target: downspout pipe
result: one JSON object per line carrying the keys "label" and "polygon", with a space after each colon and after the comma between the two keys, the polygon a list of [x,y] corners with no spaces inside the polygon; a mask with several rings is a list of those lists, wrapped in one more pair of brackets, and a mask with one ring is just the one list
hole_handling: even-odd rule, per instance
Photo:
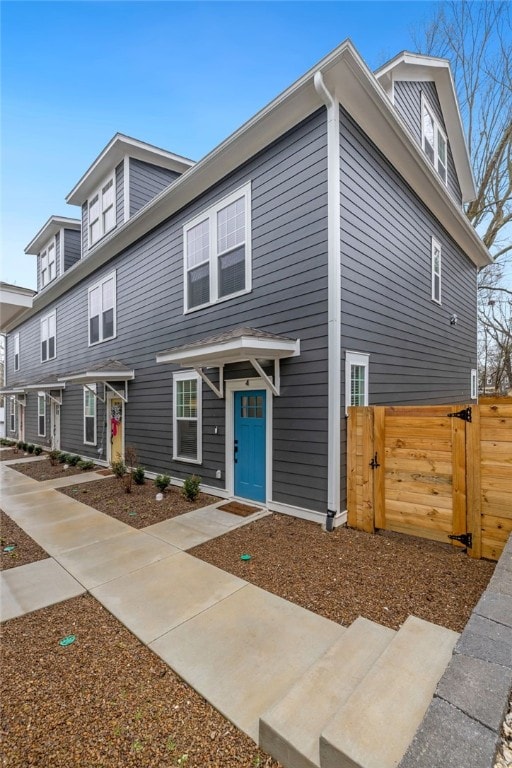
{"label": "downspout pipe", "polygon": [[332,531],[335,519],[340,513],[341,442],[341,247],[340,243],[341,231],[340,208],[340,144],[339,103],[326,87],[322,73],[319,69],[314,75],[314,88],[327,109],[328,223],[328,484],[326,526],[326,531]]}

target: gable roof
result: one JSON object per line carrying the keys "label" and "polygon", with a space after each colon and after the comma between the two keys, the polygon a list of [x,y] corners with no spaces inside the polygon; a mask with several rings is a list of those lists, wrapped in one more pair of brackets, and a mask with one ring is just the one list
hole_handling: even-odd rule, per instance
{"label": "gable roof", "polygon": [[393,81],[435,82],[450,146],[462,194],[463,202],[470,202],[476,198],[476,189],[467,146],[453,78],[448,60],[404,51],[375,71],[375,76],[392,99]]}
{"label": "gable roof", "polygon": [[63,228],[77,230],[81,230],[81,222],[79,219],[57,216],[50,216],[50,217],[28,245],[25,247],[24,253],[32,255],[38,255],[42,249],[48,242],[51,238]]}

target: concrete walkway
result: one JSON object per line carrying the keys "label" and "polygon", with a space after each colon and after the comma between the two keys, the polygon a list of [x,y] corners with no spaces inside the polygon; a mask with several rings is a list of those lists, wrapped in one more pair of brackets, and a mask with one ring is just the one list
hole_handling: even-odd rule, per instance
{"label": "concrete walkway", "polygon": [[[223,502],[138,531],[54,489],[77,480],[73,477],[41,482],[22,476],[3,463],[0,467],[1,508],[52,556],[49,560],[0,573],[3,620],[88,590],[117,618],[225,716],[258,742],[258,721],[325,652],[343,634],[343,627],[252,585],[186,553],[185,549],[250,522],[265,511],[244,519],[216,508]],[[99,479],[92,472],[80,477],[80,481]]]}

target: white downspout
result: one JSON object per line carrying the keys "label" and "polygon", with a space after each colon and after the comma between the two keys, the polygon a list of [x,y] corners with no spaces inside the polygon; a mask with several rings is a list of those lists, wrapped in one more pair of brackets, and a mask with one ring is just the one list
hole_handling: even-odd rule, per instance
{"label": "white downspout", "polygon": [[327,529],[332,530],[334,516],[340,515],[341,437],[341,304],[340,189],[340,158],[339,105],[338,100],[327,90],[321,72],[317,71],[314,76],[314,87],[327,108],[327,150],[328,172],[328,496]]}

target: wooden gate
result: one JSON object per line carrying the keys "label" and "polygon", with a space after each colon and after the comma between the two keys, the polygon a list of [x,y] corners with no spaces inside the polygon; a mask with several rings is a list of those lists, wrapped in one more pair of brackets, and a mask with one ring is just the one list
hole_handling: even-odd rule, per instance
{"label": "wooden gate", "polygon": [[379,528],[468,547],[469,554],[480,558],[480,502],[476,476],[467,471],[468,466],[479,460],[478,419],[474,408],[463,405],[451,406],[361,407],[349,408],[348,482],[348,525],[371,532]]}

